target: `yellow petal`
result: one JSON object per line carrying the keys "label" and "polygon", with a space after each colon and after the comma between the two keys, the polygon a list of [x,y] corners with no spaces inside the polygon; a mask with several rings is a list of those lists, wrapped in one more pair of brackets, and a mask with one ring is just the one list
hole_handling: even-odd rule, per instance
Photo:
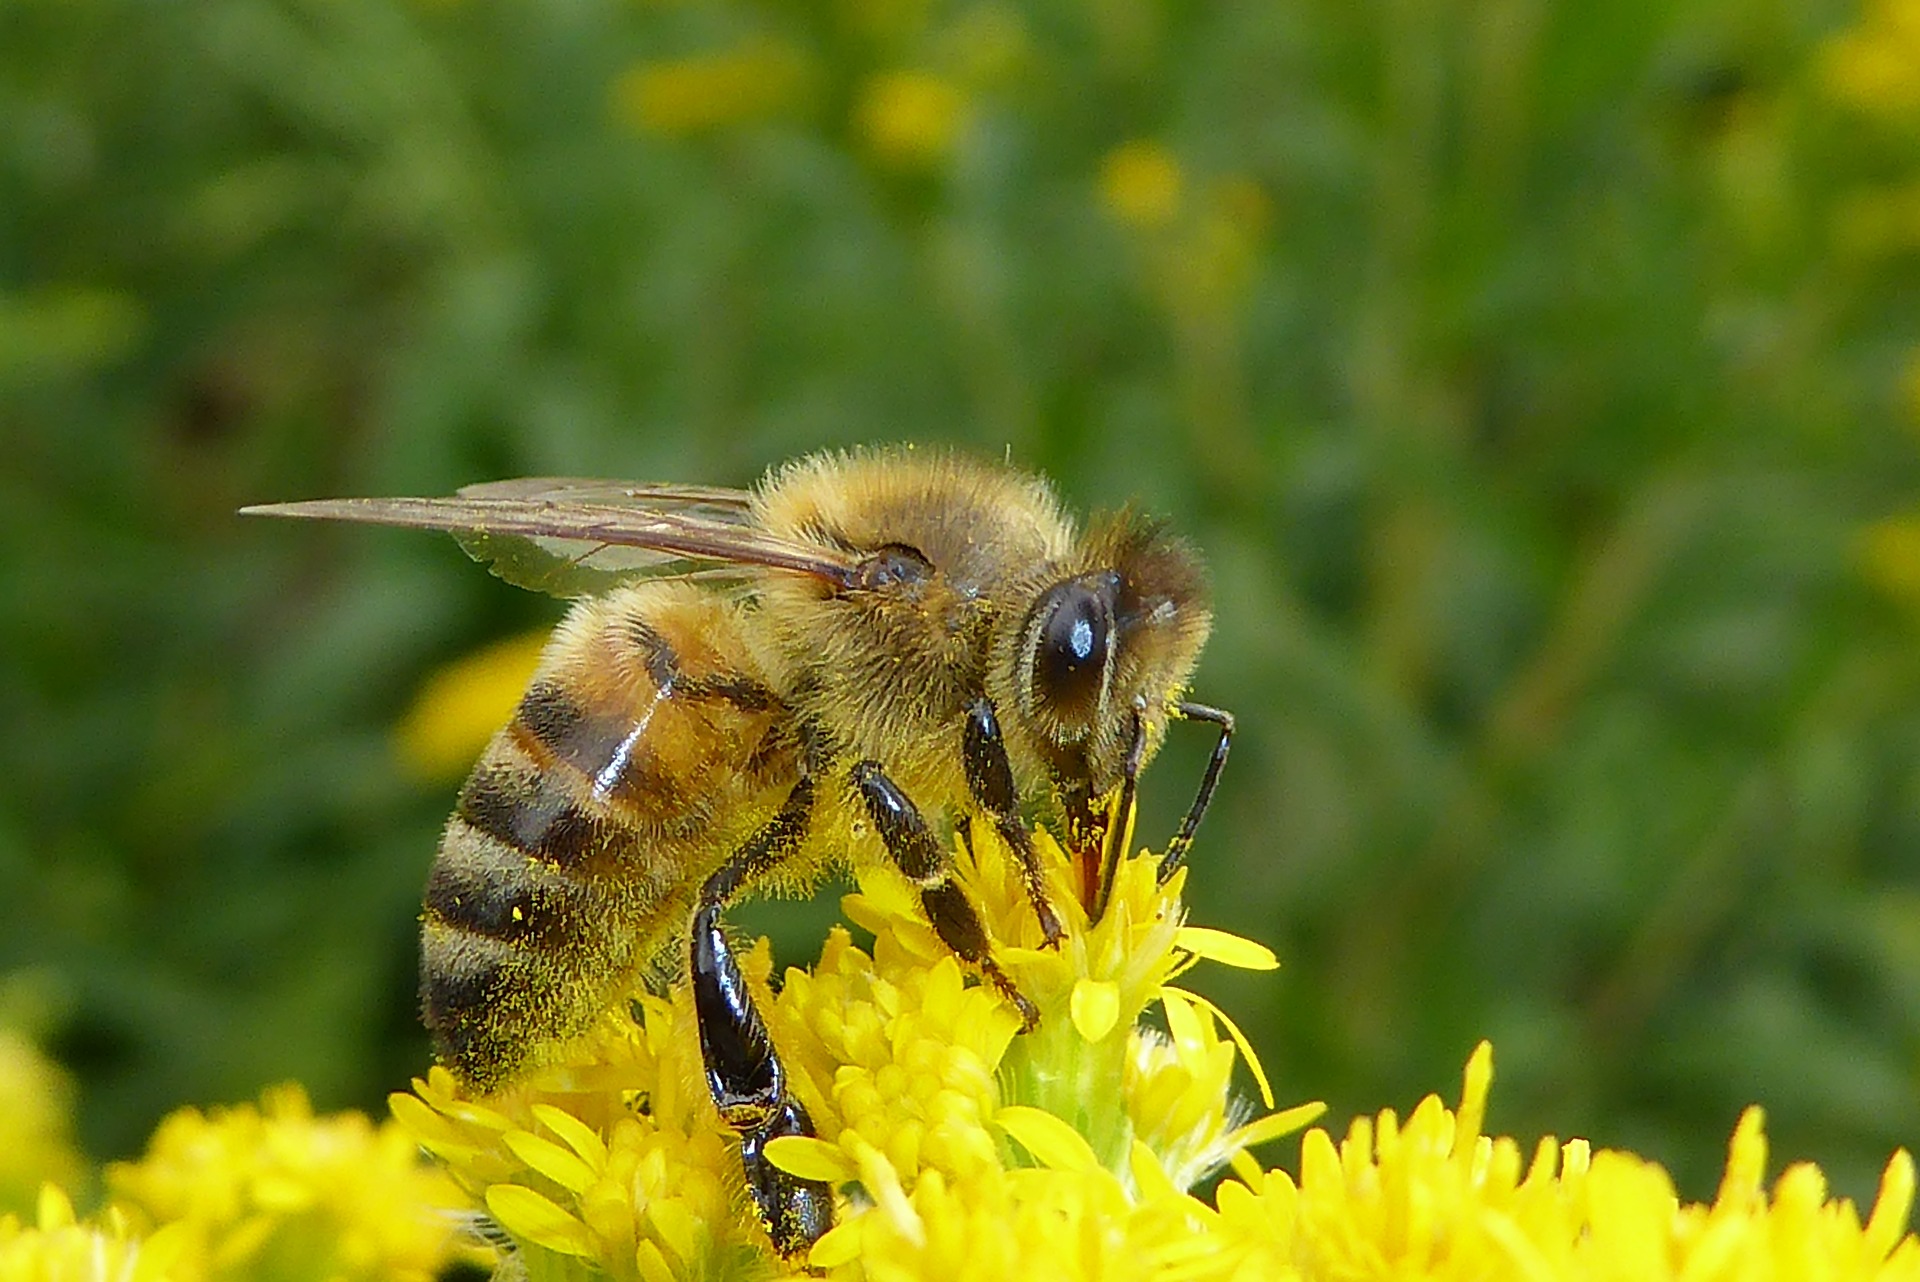
{"label": "yellow petal", "polygon": [[141,1242],[131,1282],[161,1282],[181,1276],[184,1271],[181,1267],[193,1246],[196,1233],[195,1226],[186,1221],[175,1221],[162,1227]]}
{"label": "yellow petal", "polygon": [[841,1147],[813,1137],[793,1135],[774,1138],[766,1145],[765,1152],[769,1161],[778,1168],[799,1178],[834,1183],[843,1183],[857,1178],[857,1168]]}
{"label": "yellow petal", "polygon": [[462,1143],[453,1123],[414,1094],[394,1091],[388,1098],[390,1113],[417,1142],[428,1145],[438,1142],[457,1144]]}
{"label": "yellow petal", "polygon": [[524,1131],[513,1131],[503,1137],[507,1147],[530,1168],[577,1195],[585,1191],[594,1183],[595,1171],[567,1148]]}
{"label": "yellow petal", "polygon": [[1493,1077],[1493,1050],[1490,1041],[1482,1040],[1475,1048],[1465,1069],[1460,1107],[1457,1113],[1454,1150],[1457,1155],[1468,1152],[1481,1133],[1484,1123],[1486,1104]]}
{"label": "yellow petal", "polygon": [[1177,994],[1205,1009],[1225,1027],[1256,1080],[1265,1107],[1272,1109],[1275,1104],[1275,1098],[1265,1072],[1250,1042],[1234,1022],[1210,1001],[1192,992],[1163,986],[1161,990],[1163,1005],[1167,1010],[1171,1031],[1175,1017],[1172,1007],[1166,1006],[1165,998],[1170,994]]}
{"label": "yellow petal", "polygon": [[1119,989],[1117,983],[1082,977],[1075,984],[1070,999],[1070,1016],[1075,1027],[1088,1042],[1098,1042],[1107,1035],[1119,1020]]}
{"label": "yellow petal", "polygon": [[1176,932],[1175,945],[1191,953],[1218,963],[1243,969],[1262,971],[1278,969],[1279,963],[1274,953],[1263,945],[1232,933],[1205,927],[1183,926]]}
{"label": "yellow petal", "polygon": [[1258,1145],[1292,1133],[1318,1119],[1327,1109],[1323,1101],[1302,1104],[1286,1110],[1270,1114],[1243,1125],[1228,1135],[1224,1143],[1242,1149]]}
{"label": "yellow petal", "polygon": [[592,1239],[584,1224],[552,1201],[534,1190],[516,1184],[494,1184],[486,1190],[485,1198],[489,1211],[510,1234],[557,1253],[587,1257],[594,1254]]}
{"label": "yellow petal", "polygon": [[808,1263],[817,1270],[830,1270],[852,1262],[860,1254],[861,1238],[859,1221],[855,1219],[838,1225],[818,1240],[808,1254]]}
{"label": "yellow petal", "polygon": [[550,1104],[537,1103],[532,1106],[534,1116],[556,1134],[581,1158],[596,1169],[603,1166],[608,1155],[605,1143],[594,1129],[576,1117]]}
{"label": "yellow petal", "polygon": [[1067,1123],[1053,1114],[1030,1106],[1013,1105],[1002,1108],[994,1115],[996,1123],[1023,1146],[1042,1165],[1051,1169],[1085,1173],[1102,1169],[1099,1160],[1083,1136]]}
{"label": "yellow petal", "polygon": [[1147,1145],[1137,1139],[1132,1142],[1128,1165],[1141,1199],[1146,1201],[1174,1199],[1182,1196],[1184,1192],[1173,1185],[1159,1159]]}
{"label": "yellow petal", "polygon": [[1864,1231],[1870,1260],[1878,1262],[1891,1252],[1904,1235],[1913,1204],[1915,1191],[1915,1167],[1913,1159],[1904,1148],[1894,1153],[1885,1170],[1869,1221]]}
{"label": "yellow petal", "polygon": [[636,1247],[636,1268],[644,1282],[675,1282],[675,1273],[658,1246],[650,1240],[641,1240]]}
{"label": "yellow petal", "polygon": [[696,1218],[686,1202],[677,1197],[655,1198],[646,1207],[647,1218],[658,1235],[682,1262],[689,1264],[700,1258],[704,1227]]}
{"label": "yellow petal", "polygon": [[71,1201],[63,1190],[50,1182],[42,1185],[38,1195],[37,1224],[42,1233],[51,1233],[73,1226],[75,1218]]}

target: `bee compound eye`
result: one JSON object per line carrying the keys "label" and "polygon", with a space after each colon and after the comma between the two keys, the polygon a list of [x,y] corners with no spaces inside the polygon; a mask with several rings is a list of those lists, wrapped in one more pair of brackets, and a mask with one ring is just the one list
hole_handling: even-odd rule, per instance
{"label": "bee compound eye", "polygon": [[1036,608],[1032,633],[1032,678],[1036,695],[1055,712],[1079,720],[1091,715],[1097,704],[1109,661],[1114,613],[1108,596],[1083,580],[1073,580],[1054,586],[1041,599]]}

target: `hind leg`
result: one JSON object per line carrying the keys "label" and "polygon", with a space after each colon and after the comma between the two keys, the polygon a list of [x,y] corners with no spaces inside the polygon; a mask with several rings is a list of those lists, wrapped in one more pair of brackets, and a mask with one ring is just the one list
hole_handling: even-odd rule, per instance
{"label": "hind leg", "polygon": [[723,1120],[741,1136],[741,1158],[749,1190],[775,1247],[785,1256],[801,1255],[832,1226],[832,1190],[827,1184],[793,1177],[767,1161],[764,1149],[769,1140],[788,1135],[813,1135],[812,1123],[801,1103],[787,1094],[782,1066],[725,935],[719,914],[739,890],[776,866],[795,849],[805,832],[815,798],[813,780],[804,777],[792,790],[781,810],[717,870],[703,885],[691,928],[691,983],[708,1089]]}

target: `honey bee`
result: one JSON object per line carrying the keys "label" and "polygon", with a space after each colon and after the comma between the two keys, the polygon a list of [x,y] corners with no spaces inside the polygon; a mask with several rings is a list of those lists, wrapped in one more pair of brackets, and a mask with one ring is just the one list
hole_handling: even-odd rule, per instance
{"label": "honey bee", "polygon": [[953,877],[950,837],[989,823],[1015,856],[1046,943],[1063,936],[1032,841],[1029,816],[1055,821],[1078,868],[1079,890],[1093,921],[1104,912],[1138,776],[1175,718],[1212,723],[1219,737],[1193,803],[1162,858],[1163,879],[1182,861],[1228,755],[1232,716],[1182,697],[1212,623],[1205,577],[1196,555],[1162,525],[1123,510],[1077,530],[1045,481],[1012,468],[951,454],[900,447],[811,456],[774,470],[756,490],[540,478],[472,486],[453,497],[326,500],[245,508],[250,513],[448,530],[510,582],[581,598],[555,633],[511,722],[495,736],[462,789],[426,882],[421,941],[421,1009],[441,1060],[477,1092],[518,1080],[591,1024],[674,941],[683,940],[709,1088],[723,1120],[739,1134],[746,1180],[776,1249],[801,1252],[831,1225],[831,1190],[782,1173],[762,1157],[768,1139],[812,1132],[741,976],[719,914],[752,887],[803,888],[849,860],[887,859],[913,882],[937,936],[1034,1024],[1035,1010],[996,963],[981,917]]}

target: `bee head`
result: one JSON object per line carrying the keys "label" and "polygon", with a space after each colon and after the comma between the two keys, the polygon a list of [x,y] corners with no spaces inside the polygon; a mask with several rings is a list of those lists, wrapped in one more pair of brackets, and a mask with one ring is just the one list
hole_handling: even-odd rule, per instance
{"label": "bee head", "polygon": [[1169,706],[1182,693],[1210,629],[1211,611],[1204,572],[1193,552],[1160,525],[1124,512],[1098,524],[1080,541],[1072,564],[1041,582],[1028,610],[1002,625],[995,677],[1012,688],[995,691],[997,705],[1017,711],[1014,718],[1058,784],[1099,793],[1117,780],[1133,741],[1136,715],[1142,719],[1150,754],[1163,736]]}

